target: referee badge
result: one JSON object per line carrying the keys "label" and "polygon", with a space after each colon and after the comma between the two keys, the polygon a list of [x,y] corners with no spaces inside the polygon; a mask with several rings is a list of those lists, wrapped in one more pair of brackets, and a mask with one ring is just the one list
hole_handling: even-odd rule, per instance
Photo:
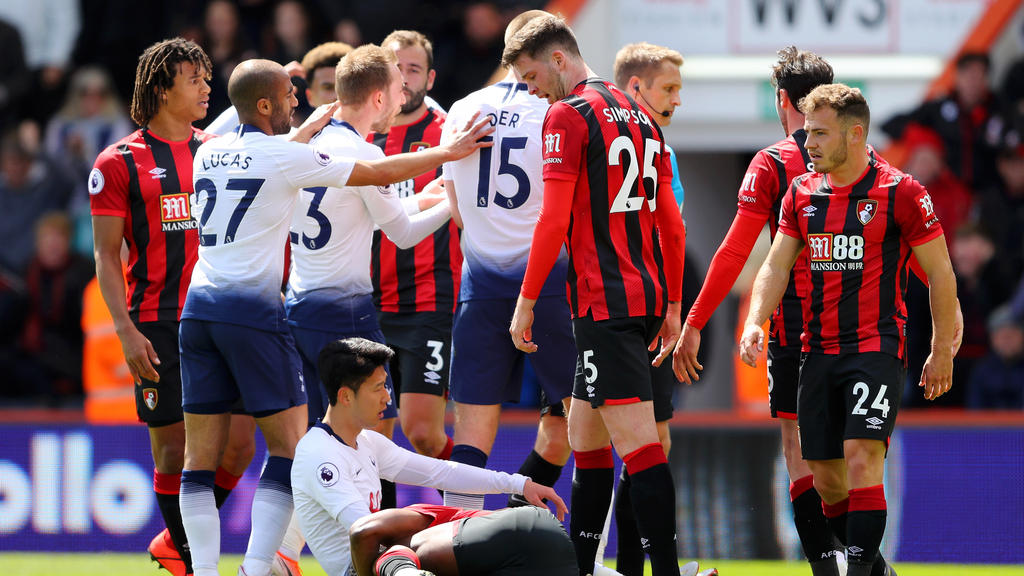
{"label": "referee badge", "polygon": [[158,403],[158,390],[154,388],[145,388],[142,392],[143,400],[145,404],[149,410],[154,411]]}
{"label": "referee badge", "polygon": [[868,224],[873,218],[877,210],[878,201],[872,200],[864,199],[866,200],[859,200],[857,204],[857,216],[862,225]]}

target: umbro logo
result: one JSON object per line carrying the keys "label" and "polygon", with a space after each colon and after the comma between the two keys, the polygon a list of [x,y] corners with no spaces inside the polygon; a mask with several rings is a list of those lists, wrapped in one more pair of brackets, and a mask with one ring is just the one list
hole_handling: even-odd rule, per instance
{"label": "umbro logo", "polygon": [[847,548],[847,551],[850,555],[859,556],[864,550],[856,546],[851,546]]}
{"label": "umbro logo", "polygon": [[805,217],[809,217],[815,213],[817,209],[815,206],[807,206],[803,208],[802,212]]}
{"label": "umbro logo", "polygon": [[152,175],[152,179],[161,179],[166,177],[166,169],[158,167],[156,167],[151,170],[148,173]]}
{"label": "umbro logo", "polygon": [[586,390],[589,398],[590,397],[594,397],[595,388],[589,384],[586,388]]}
{"label": "umbro logo", "polygon": [[883,423],[884,421],[876,417],[871,417],[866,420],[868,423],[877,426]]}

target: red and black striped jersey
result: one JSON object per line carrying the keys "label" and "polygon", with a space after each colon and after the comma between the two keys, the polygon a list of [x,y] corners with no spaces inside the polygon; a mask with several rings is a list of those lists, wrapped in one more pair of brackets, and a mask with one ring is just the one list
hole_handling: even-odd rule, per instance
{"label": "red and black striped jersey", "polygon": [[193,128],[191,138],[175,142],[163,140],[145,129],[140,129],[107,148],[98,156],[88,182],[92,215],[97,216],[117,216],[125,219],[124,236],[129,249],[129,259],[126,277],[129,314],[136,323],[179,319],[197,256],[199,240],[196,220],[191,213],[191,198],[193,190],[193,157],[202,143],[216,136]]}
{"label": "red and black striped jersey", "polygon": [[613,85],[597,78],[591,78],[577,85],[569,95],[549,108],[543,127],[543,176],[545,180],[575,180],[568,237],[568,297],[574,318],[590,314],[595,320],[650,315],[665,315],[668,297],[666,280],[655,212],[658,205],[669,201],[678,213],[671,191],[672,169],[660,129],[633,100]]}
{"label": "red and black striped jersey", "polygon": [[806,248],[801,256],[809,270],[805,328],[802,335],[802,351],[832,354],[845,353],[884,352],[900,358],[904,356],[906,312],[903,296],[906,288],[911,249],[941,236],[942,232],[931,198],[923,186],[899,170],[871,159],[863,176],[850,186],[834,188],[826,174],[809,173],[795,178],[783,200],[779,232],[805,241]]}
{"label": "red and black striped jersey", "polygon": [[[781,204],[784,196],[794,178],[811,170],[809,157],[804,148],[806,133],[802,130],[798,130],[786,138],[759,151],[749,164],[738,193],[737,213],[768,221],[770,236],[773,240],[778,229]],[[800,337],[803,327],[803,318],[801,300],[807,293],[807,264],[801,257],[792,269],[789,282],[783,297],[772,316],[770,333],[782,346],[795,345],[800,342]]]}
{"label": "red and black striped jersey", "polygon": [[[454,310],[461,278],[462,254],[459,245],[459,231],[453,220],[446,224],[412,248],[400,249],[379,230],[374,231],[371,260],[371,273],[375,303],[380,311],[403,313]],[[409,124],[392,127],[388,133],[370,133],[368,140],[383,150],[386,155],[419,151],[439,144],[445,116],[443,112],[428,108],[422,118]],[[442,174],[440,168],[394,185],[400,197],[408,197],[422,190],[424,186]]]}

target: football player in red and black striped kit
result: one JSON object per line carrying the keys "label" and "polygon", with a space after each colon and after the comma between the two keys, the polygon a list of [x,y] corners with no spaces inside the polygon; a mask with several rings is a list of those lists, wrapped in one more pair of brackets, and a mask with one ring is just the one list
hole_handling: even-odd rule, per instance
{"label": "football player in red and black striped kit", "polygon": [[[772,238],[776,236],[782,199],[793,179],[809,170],[810,160],[804,147],[803,115],[798,108],[799,101],[817,86],[832,83],[833,68],[818,55],[791,46],[779,51],[779,60],[772,69],[771,80],[776,89],[776,107],[786,138],[759,151],[750,162],[738,193],[737,213],[730,229],[714,257],[699,295],[687,315],[673,360],[677,377],[686,384],[696,380],[701,367],[696,358],[700,345],[700,331],[731,289],[766,222]],[[801,297],[807,294],[807,263],[799,259],[794,267],[780,305],[772,314],[768,350],[769,404],[772,417],[780,421],[783,452],[791,481],[790,489],[795,525],[814,576],[832,576],[836,571],[835,546],[822,510],[820,497],[814,488],[811,470],[801,456],[797,422],[797,386],[799,374],[800,336],[803,326]]]}
{"label": "football player in red and black striped kit", "polygon": [[[88,181],[92,214],[97,278],[104,299],[111,313],[130,370],[136,382],[136,405],[139,419],[148,425],[154,462],[154,491],[167,528],[155,537],[148,548],[153,558],[176,576],[192,573],[178,499],[185,444],[178,342],[178,324],[198,249],[197,223],[191,212],[193,157],[200,145],[212,137],[190,125],[207,114],[211,62],[200,46],[177,37],[149,46],[139,59],[131,111],[132,119],[142,128],[104,150],[97,159]],[[233,417],[231,439],[216,474],[216,498],[219,507],[243,473],[253,455],[254,422],[247,416]],[[123,241],[129,248],[127,278],[122,273],[120,254]]]}
{"label": "football player in red and black striped kit", "polygon": [[[453,443],[443,429],[448,386],[452,322],[461,273],[462,259],[457,225],[450,221],[411,249],[400,249],[379,230],[374,232],[371,256],[371,275],[380,326],[387,343],[396,353],[391,369],[403,432],[418,453],[442,459],[451,457]],[[438,146],[445,117],[444,111],[426,106],[426,93],[432,87],[434,78],[432,45],[424,35],[415,31],[397,30],[387,36],[380,46],[395,51],[406,85],[403,89],[407,100],[388,133],[374,133],[368,139],[389,156]],[[442,173],[440,167],[412,179],[393,185],[403,199],[412,196]],[[383,508],[395,507],[394,484],[385,482]],[[390,437],[394,427],[394,419],[384,420],[378,430]]]}
{"label": "football player in red and black striped kit", "polygon": [[838,83],[816,87],[800,102],[807,138],[804,146],[816,172],[796,178],[783,198],[778,232],[754,283],[752,301],[740,344],[741,358],[752,366],[765,341],[761,326],[785,293],[794,263],[801,258],[809,270],[807,287],[797,410],[803,458],[808,462],[833,530],[847,547],[848,576],[891,575],[894,570],[878,562],[878,551],[887,520],[883,480],[885,456],[898,411],[904,375],[906,308],[903,299],[912,254],[928,279],[933,328],[932,346],[919,383],[929,400],[948,392],[951,382],[956,310],[956,283],[942,231],[928,192],[909,176],[872,158],[866,147],[870,109],[859,90]]}
{"label": "football player in red and black striped kit", "polygon": [[[544,201],[535,231],[524,281],[510,329],[514,344],[526,353],[538,349],[532,340],[533,306],[563,244],[569,247],[568,295],[579,357],[569,416],[570,441],[575,457],[570,530],[581,574],[592,574],[613,484],[612,443],[622,456],[632,481],[630,492],[639,530],[656,576],[678,575],[673,480],[657,432],[652,401],[651,364],[659,365],[673,348],[679,332],[684,227],[671,190],[671,166],[660,129],[634,100],[613,85],[596,77],[581,57],[574,34],[560,17],[546,16],[530,21],[506,43],[502,64],[513,66],[533,93],[552,103],[543,123]],[[659,337],[663,343],[659,353],[654,354]]]}

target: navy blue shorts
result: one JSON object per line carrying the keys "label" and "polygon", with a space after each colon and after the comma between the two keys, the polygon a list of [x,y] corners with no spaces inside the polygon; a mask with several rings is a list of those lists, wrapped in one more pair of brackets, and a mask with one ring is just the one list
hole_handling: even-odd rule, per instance
{"label": "navy blue shorts", "polygon": [[451,396],[454,401],[466,404],[489,405],[519,401],[523,376],[523,360],[528,359],[536,375],[540,386],[549,402],[557,402],[571,395],[577,355],[573,335],[570,311],[566,299],[560,296],[538,298],[534,310],[533,339],[539,350],[529,355],[515,348],[508,332],[516,303],[515,299],[470,300],[460,303],[454,320],[451,380]]}
{"label": "navy blue shorts", "polygon": [[247,412],[258,418],[268,416],[289,408],[302,405],[307,402],[300,360],[291,333],[266,331],[239,325],[190,319],[182,319],[179,338],[184,412],[196,414],[218,414],[230,412],[240,396]]}

